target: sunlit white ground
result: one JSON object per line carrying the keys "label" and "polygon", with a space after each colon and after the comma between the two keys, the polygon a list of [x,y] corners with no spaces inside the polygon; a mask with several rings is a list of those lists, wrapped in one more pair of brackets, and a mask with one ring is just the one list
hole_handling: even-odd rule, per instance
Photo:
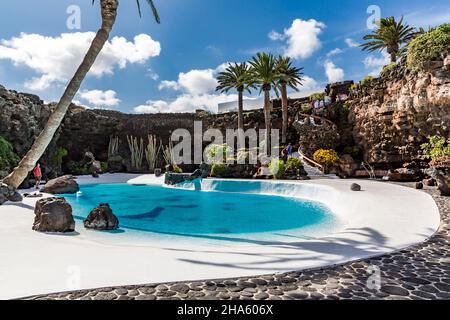
{"label": "sunlit white ground", "polygon": [[[108,233],[85,230],[81,223],[77,220],[76,233],[61,235],[39,233],[31,230],[35,199],[25,199],[22,204],[7,203],[0,207],[0,299],[14,298],[44,293],[118,285],[126,285],[183,280],[195,280],[244,276],[290,271],[325,266],[381,254],[422,242],[432,235],[439,226],[440,219],[438,210],[431,196],[425,193],[392,184],[363,180],[314,179],[309,181],[295,181],[285,182],[267,181],[261,188],[261,193],[299,197],[322,202],[330,208],[342,222],[342,227],[331,234],[320,238],[302,238],[280,237],[275,240],[271,239],[232,241],[155,235],[147,238],[132,232]],[[105,174],[99,179],[79,176],[78,183],[110,183],[127,182],[137,184],[162,184],[164,178],[156,178],[151,175]],[[204,181],[204,187],[209,190],[226,188],[226,180],[208,180]],[[351,192],[349,188],[353,181],[363,186],[363,192]]]}

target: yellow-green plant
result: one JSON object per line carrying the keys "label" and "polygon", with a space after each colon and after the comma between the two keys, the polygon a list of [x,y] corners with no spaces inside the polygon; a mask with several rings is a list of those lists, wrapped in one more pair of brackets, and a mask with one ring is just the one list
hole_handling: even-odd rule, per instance
{"label": "yellow-green plant", "polygon": [[279,179],[282,178],[285,170],[285,165],[284,161],[280,159],[275,158],[271,160],[271,161],[269,164],[269,168],[271,172],[275,179]]}
{"label": "yellow-green plant", "polygon": [[148,143],[145,149],[145,155],[148,165],[150,173],[151,172],[153,172],[155,168],[157,159],[160,151],[162,147],[162,144],[160,140],[158,144],[158,142],[156,136],[150,135],[148,135]]}
{"label": "yellow-green plant", "polygon": [[339,161],[339,157],[336,151],[331,149],[320,149],[316,151],[315,151],[313,155],[313,159],[320,164],[327,168],[328,168],[333,165],[337,162]]}
{"label": "yellow-green plant", "polygon": [[421,148],[426,159],[434,159],[440,157],[446,156],[450,156],[450,139],[446,139],[446,138],[435,135],[430,137],[428,142],[421,145]]}
{"label": "yellow-green plant", "polygon": [[301,159],[294,157],[288,157],[286,164],[287,168],[292,169],[299,169],[304,167],[303,162]]}
{"label": "yellow-green plant", "polygon": [[131,155],[131,166],[133,169],[140,170],[142,169],[142,165],[144,153],[144,143],[142,138],[138,139],[137,137],[129,136],[127,136],[127,139]]}

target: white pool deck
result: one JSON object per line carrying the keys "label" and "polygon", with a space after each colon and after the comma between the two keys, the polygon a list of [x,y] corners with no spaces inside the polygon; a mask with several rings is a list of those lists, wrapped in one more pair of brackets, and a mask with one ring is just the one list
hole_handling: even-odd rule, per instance
{"label": "white pool deck", "polygon": [[[0,207],[0,299],[15,298],[38,294],[99,287],[176,281],[209,279],[259,275],[320,267],[382,254],[422,242],[435,233],[440,223],[439,211],[431,196],[413,189],[386,183],[363,180],[314,179],[307,181],[267,181],[262,184],[261,193],[299,197],[324,202],[343,222],[342,228],[332,234],[319,238],[295,238],[281,235],[275,240],[260,240],[212,238],[155,235],[150,237],[132,236],[130,232],[108,233],[85,230],[81,223],[77,222],[76,233],[62,235],[37,233],[31,229],[34,218],[34,204],[36,199],[26,198],[21,204],[7,203]],[[162,184],[162,179],[151,175],[105,174],[98,179],[79,177],[79,184],[129,182],[136,184]],[[225,180],[208,180],[207,185],[212,188],[227,186]],[[350,192],[351,182],[358,182],[364,189],[360,192]]]}

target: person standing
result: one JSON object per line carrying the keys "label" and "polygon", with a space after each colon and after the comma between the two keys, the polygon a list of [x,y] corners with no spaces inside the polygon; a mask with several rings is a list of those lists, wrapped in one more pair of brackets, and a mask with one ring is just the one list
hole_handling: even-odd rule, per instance
{"label": "person standing", "polygon": [[42,178],[42,173],[41,168],[39,163],[38,162],[33,170],[33,174],[35,178],[36,182],[35,187],[37,190],[39,186]]}

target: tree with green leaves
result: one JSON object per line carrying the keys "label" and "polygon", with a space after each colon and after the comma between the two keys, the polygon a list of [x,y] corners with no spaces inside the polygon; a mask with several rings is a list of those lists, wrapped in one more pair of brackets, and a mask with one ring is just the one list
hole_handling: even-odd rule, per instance
{"label": "tree with green leaves", "polygon": [[250,66],[246,63],[235,63],[233,64],[229,63],[225,71],[219,73],[217,78],[218,84],[216,91],[228,93],[230,90],[235,89],[238,93],[238,129],[244,129],[243,118],[243,93],[245,90],[249,93],[251,93],[250,89],[255,87],[250,80]]}
{"label": "tree with green leaves", "polygon": [[286,143],[287,138],[288,116],[288,104],[287,87],[289,87],[297,91],[298,91],[298,86],[302,85],[302,72],[303,68],[298,68],[293,65],[293,60],[289,57],[285,57],[279,56],[277,60],[277,67],[279,79],[276,89],[281,92],[282,118],[282,143]]}
{"label": "tree with green leaves", "polygon": [[[17,188],[26,178],[28,174],[34,167],[45,151],[64,118],[73,99],[80,87],[82,82],[93,65],[95,61],[108,39],[111,31],[116,20],[117,12],[119,4],[119,0],[100,0],[101,15],[102,23],[93,40],[83,60],[70,81],[56,107],[50,116],[44,128],[33,144],[31,148],[19,163],[17,167],[4,179],[4,183]],[[157,23],[161,22],[156,8],[152,0],[146,0],[150,7]],[[139,15],[141,15],[141,9],[140,0],[136,0],[138,8]],[[93,5],[96,0],[92,0]]]}
{"label": "tree with green leaves", "polygon": [[389,17],[387,18],[382,18],[378,23],[378,28],[371,33],[362,38],[368,42],[361,45],[362,49],[367,51],[386,50],[391,58],[391,62],[396,62],[399,55],[402,51],[402,45],[406,44],[416,36],[416,32],[414,28],[403,22],[403,17],[397,22],[394,17]]}
{"label": "tree with green leaves", "polygon": [[280,77],[277,67],[277,61],[273,54],[263,53],[257,53],[250,62],[251,67],[250,71],[250,75],[252,83],[260,87],[260,92],[264,92],[264,109],[265,125],[266,135],[265,139],[267,151],[269,154],[271,131],[271,116],[272,104],[270,98],[270,92],[272,88],[276,88],[277,84],[279,83]]}

